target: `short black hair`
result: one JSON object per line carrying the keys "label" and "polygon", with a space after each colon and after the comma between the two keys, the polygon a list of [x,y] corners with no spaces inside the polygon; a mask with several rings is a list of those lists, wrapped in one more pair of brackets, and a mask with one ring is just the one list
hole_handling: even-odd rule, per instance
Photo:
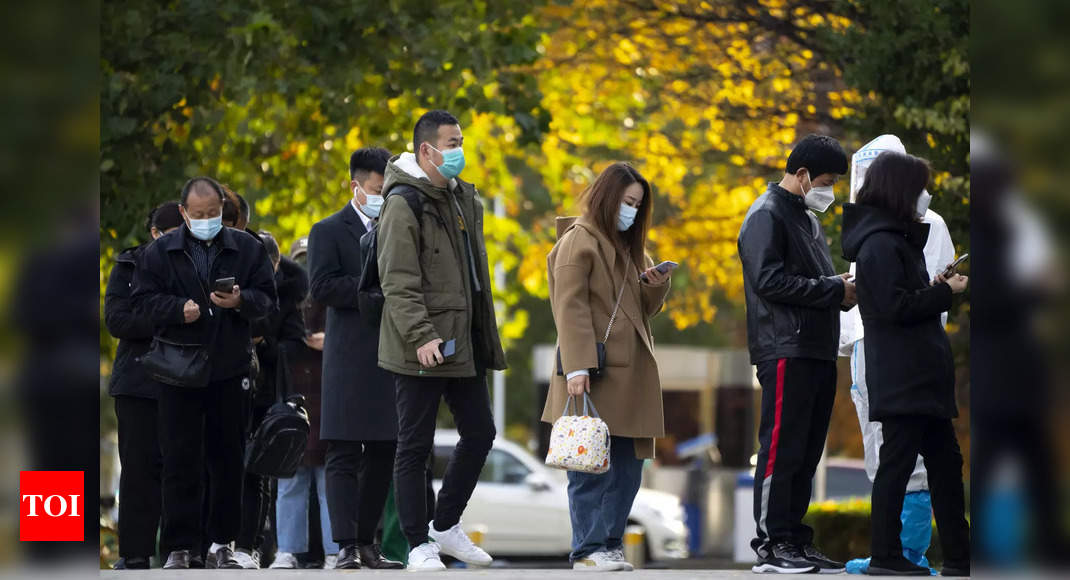
{"label": "short black hair", "polygon": [[902,221],[914,221],[918,197],[928,184],[930,175],[929,163],[924,159],[907,154],[889,151],[881,154],[871,163],[866,171],[863,184],[857,193],[856,204],[886,209],[898,219]]}
{"label": "short black hair", "polygon": [[179,203],[175,201],[169,201],[161,204],[153,209],[149,214],[147,222],[146,229],[149,230],[154,227],[161,232],[172,228],[181,226],[184,222],[179,209]]}
{"label": "short black hair", "polygon": [[258,232],[269,258],[272,263],[280,260],[280,250],[277,241],[269,231],[263,230]]}
{"label": "short black hair", "polygon": [[216,193],[221,201],[225,200],[225,197],[222,186],[215,180],[206,176],[199,176],[188,180],[184,185],[181,191],[180,198],[181,205],[186,206],[190,193],[195,189],[199,192],[203,191],[206,186]]}
{"label": "short black hair", "polygon": [[423,114],[417,122],[414,128],[413,137],[413,152],[417,154],[420,146],[423,142],[432,142],[436,140],[439,127],[446,125],[459,125],[460,123],[458,119],[450,113],[444,110],[432,110]]}
{"label": "short black hair", "polygon": [[809,170],[811,179],[827,173],[842,175],[848,172],[848,161],[846,153],[838,141],[826,135],[810,134],[805,137],[796,144],[789,155],[786,164],[786,173],[795,174],[799,169],[804,167]]}
{"label": "short black hair", "polygon": [[392,156],[389,150],[379,147],[363,147],[352,153],[349,163],[349,168],[351,179],[355,179],[359,176],[362,181],[371,173],[385,174],[386,166],[391,156]]}

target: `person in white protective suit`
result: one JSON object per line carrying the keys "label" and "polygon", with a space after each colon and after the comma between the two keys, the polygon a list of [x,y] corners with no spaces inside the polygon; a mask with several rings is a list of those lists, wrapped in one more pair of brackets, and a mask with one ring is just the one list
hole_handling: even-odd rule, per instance
{"label": "person in white protective suit", "polygon": [[[863,437],[865,466],[868,478],[872,482],[876,475],[879,462],[879,450],[883,440],[881,423],[869,421],[869,396],[866,381],[863,326],[859,309],[855,308],[841,314],[840,355],[851,357],[851,397],[856,409]],[[901,538],[905,557],[916,565],[929,566],[925,555],[931,539],[931,502],[926,471],[920,455],[907,486],[902,517],[903,524]],[[921,221],[930,225],[930,232],[924,249],[925,263],[929,275],[932,279],[955,259],[955,250],[947,225],[941,216],[929,208]],[[852,203],[864,180],[866,169],[877,156],[886,151],[907,153],[898,136],[887,134],[874,139],[853,154],[850,172],[850,198]],[[848,561],[847,568],[848,573],[864,573],[869,566],[869,558]],[[947,312],[942,315],[943,324],[947,323]],[[852,262],[850,269],[851,274],[855,274],[855,266]]]}

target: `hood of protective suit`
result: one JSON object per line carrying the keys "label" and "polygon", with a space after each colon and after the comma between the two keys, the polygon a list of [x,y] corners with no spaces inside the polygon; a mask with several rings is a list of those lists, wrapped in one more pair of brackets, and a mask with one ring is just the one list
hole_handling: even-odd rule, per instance
{"label": "hood of protective suit", "polygon": [[905,154],[906,150],[901,140],[893,134],[884,134],[872,140],[852,155],[850,186],[850,201],[854,203],[856,195],[864,180],[865,173],[868,167],[877,156],[887,151],[892,151]]}

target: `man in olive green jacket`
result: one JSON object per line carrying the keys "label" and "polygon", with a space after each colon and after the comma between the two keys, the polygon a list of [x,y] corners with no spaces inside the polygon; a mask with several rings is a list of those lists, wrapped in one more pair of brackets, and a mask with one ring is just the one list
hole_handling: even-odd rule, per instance
{"label": "man in olive green jacket", "polygon": [[[414,130],[414,152],[395,156],[387,165],[383,190],[387,197],[378,227],[378,263],[385,304],[380,331],[379,366],[395,374],[399,429],[394,478],[399,519],[411,549],[408,560],[411,570],[443,570],[440,552],[474,565],[489,566],[492,558],[473,544],[461,529],[460,520],[496,435],[486,382],[486,369],[505,370],[505,360],[496,325],[483,233],[482,206],[475,187],[457,178],[464,166],[463,137],[458,120],[445,111],[430,111],[421,117]],[[433,448],[437,409],[443,396],[452,412],[461,438],[450,460],[429,528],[424,468]],[[398,188],[418,196],[420,211],[415,213]]]}

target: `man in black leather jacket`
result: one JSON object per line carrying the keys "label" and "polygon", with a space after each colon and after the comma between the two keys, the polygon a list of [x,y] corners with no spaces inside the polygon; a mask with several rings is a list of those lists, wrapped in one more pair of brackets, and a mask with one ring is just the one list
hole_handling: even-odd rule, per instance
{"label": "man in black leather jacket", "polygon": [[811,495],[813,477],[823,450],[835,394],[840,308],[852,308],[856,302],[854,284],[844,275],[835,275],[824,232],[812,210],[823,212],[834,202],[833,185],[848,169],[846,153],[834,138],[811,134],[798,142],[787,159],[786,172],[780,183],[772,183],[750,208],[739,233],[738,249],[743,269],[750,357],[762,386],[760,445],[755,476],[754,509],[758,535],[751,543],[760,558],[754,572],[795,573],[818,570],[825,573],[843,571],[844,564],[830,560],[813,547],[813,530],[802,523]]}

